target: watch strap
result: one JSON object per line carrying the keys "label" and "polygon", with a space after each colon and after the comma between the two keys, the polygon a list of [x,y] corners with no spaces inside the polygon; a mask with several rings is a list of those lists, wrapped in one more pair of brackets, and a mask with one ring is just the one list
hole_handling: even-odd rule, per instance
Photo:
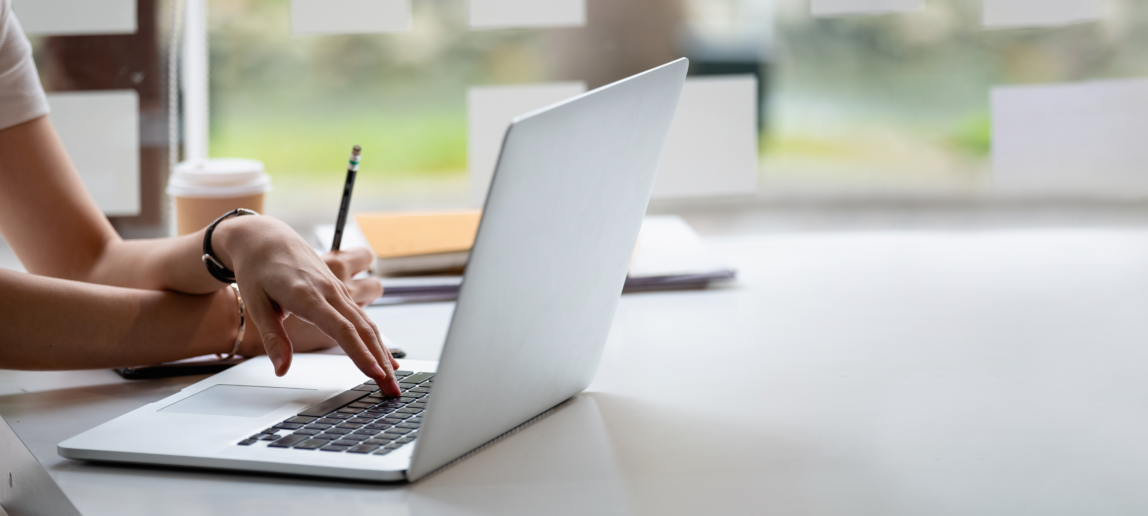
{"label": "watch strap", "polygon": [[208,271],[213,277],[222,282],[230,284],[235,282],[235,273],[226,267],[215,257],[212,245],[212,236],[215,229],[219,223],[229,218],[247,215],[259,215],[255,211],[243,208],[238,208],[222,215],[209,225],[206,230],[203,243],[203,254],[202,259]]}

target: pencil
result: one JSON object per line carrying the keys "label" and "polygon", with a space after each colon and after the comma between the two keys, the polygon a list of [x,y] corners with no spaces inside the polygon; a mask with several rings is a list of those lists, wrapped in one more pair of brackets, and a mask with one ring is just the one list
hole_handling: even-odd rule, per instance
{"label": "pencil", "polygon": [[355,145],[350,156],[347,173],[333,240],[331,247],[331,251],[336,251],[340,250],[341,242],[347,218],[355,181],[360,162],[361,148],[359,145]]}

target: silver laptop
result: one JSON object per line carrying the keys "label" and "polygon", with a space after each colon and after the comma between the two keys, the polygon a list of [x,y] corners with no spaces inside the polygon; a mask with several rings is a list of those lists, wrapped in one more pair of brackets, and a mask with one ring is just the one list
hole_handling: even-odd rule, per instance
{"label": "silver laptop", "polygon": [[689,63],[682,59],[515,119],[507,132],[440,362],[402,361],[402,398],[384,398],[344,355],[297,355],[288,376],[277,378],[267,358],[253,359],[59,444],[59,455],[74,459],[172,465],[387,481],[416,480],[447,465],[584,390],[594,377],[615,311]]}

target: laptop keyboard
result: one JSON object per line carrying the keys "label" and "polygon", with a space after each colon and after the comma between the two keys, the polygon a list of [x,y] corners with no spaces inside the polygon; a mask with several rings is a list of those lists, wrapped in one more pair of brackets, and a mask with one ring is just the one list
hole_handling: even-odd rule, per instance
{"label": "laptop keyboard", "polygon": [[414,373],[410,371],[395,371],[402,393],[400,398],[389,398],[383,395],[372,380],[311,407],[288,419],[239,442],[239,446],[249,446],[261,441],[269,441],[268,447],[298,450],[318,450],[326,452],[385,455],[415,440],[421,423],[421,415],[432,386],[434,373]]}

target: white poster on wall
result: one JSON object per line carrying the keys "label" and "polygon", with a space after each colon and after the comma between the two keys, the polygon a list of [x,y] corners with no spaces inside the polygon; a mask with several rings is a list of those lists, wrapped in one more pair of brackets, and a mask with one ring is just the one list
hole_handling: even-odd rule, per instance
{"label": "white poster on wall", "polygon": [[1142,195],[1148,191],[1148,146],[1143,142],[1148,126],[1148,78],[1064,84],[998,87],[992,91],[992,154],[994,187],[1003,193],[1078,194],[1123,194]]}
{"label": "white poster on wall", "polygon": [[560,102],[585,92],[586,84],[579,82],[473,87],[468,90],[468,154],[471,200],[472,207],[483,207],[504,137],[514,117]]}
{"label": "white poster on wall", "polygon": [[412,25],[411,0],[291,0],[291,30],[294,35],[325,35],[400,32],[411,31]]}
{"label": "white poster on wall", "polygon": [[137,30],[137,19],[136,0],[13,0],[12,7],[26,34],[32,36],[99,35],[122,34],[134,34]]}
{"label": "white poster on wall", "polygon": [[811,11],[814,16],[837,16],[867,14],[884,14],[888,13],[918,11],[925,8],[925,0],[811,0]]}
{"label": "white poster on wall", "polygon": [[50,119],[57,131],[85,186],[95,199],[100,209],[108,216],[121,216],[138,215],[140,211],[140,160],[139,101],[135,90],[112,90],[47,94],[51,110]]}
{"label": "white poster on wall", "polygon": [[471,28],[488,29],[530,27],[547,27],[584,26],[586,22],[586,0],[470,0],[470,14],[469,19]]}
{"label": "white poster on wall", "polygon": [[982,20],[984,27],[998,29],[1030,27],[1052,27],[1100,20],[1105,14],[1104,0],[983,0]]}
{"label": "white poster on wall", "polygon": [[757,192],[758,179],[757,82],[753,75],[691,77],[686,81],[667,140],[653,192],[653,198],[676,198],[751,195]]}

